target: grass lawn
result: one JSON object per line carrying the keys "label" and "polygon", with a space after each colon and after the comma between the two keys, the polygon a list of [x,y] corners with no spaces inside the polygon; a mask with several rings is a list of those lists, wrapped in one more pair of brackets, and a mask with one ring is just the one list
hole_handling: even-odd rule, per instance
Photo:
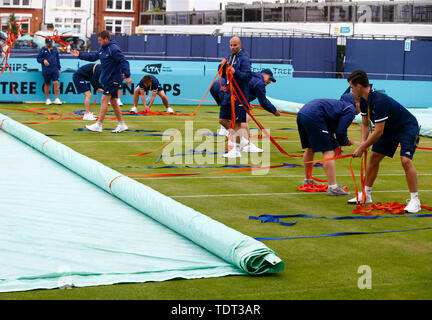
{"label": "grass lawn", "polygon": [[[190,280],[175,280],[158,283],[126,284],[120,285],[0,294],[0,299],[432,299],[432,230],[326,238],[270,241],[264,242],[285,261],[286,269],[281,273],[258,277],[243,276]],[[248,219],[250,215],[273,214],[308,214],[331,217],[352,215],[352,207],[345,203],[348,198],[296,192],[304,176],[303,167],[271,169],[267,174],[259,175],[244,172],[178,177],[162,177],[138,178],[139,182],[151,187],[204,214],[252,237],[270,237],[316,235],[340,232],[398,230],[432,226],[432,218],[400,218],[369,220],[342,220],[298,219],[296,226],[288,227],[272,223],[264,224]],[[149,132],[129,132],[114,134],[106,130],[101,134],[74,130],[85,126],[85,121],[72,119],[28,126],[43,133],[85,155],[129,155],[151,151],[162,144],[162,136],[146,136]],[[165,160],[181,160],[176,166],[184,166],[185,156],[159,158],[162,150],[149,155],[138,157],[108,157],[95,159],[127,175],[140,175],[174,173],[202,173],[233,169],[220,168],[143,169],[148,166],[161,167],[168,165]],[[394,201],[403,202],[410,197],[398,155],[393,159],[384,159],[374,190],[374,202]],[[289,140],[276,140],[288,153],[302,154],[294,117],[284,115],[278,118],[256,110],[257,118],[276,137],[285,137]],[[180,129],[188,117],[180,116],[125,116],[126,124],[133,130],[154,130],[153,134],[162,134],[166,129]],[[432,151],[418,150],[414,162],[418,170],[420,195],[423,204],[432,206]],[[217,107],[206,106],[201,108],[193,122],[194,130],[207,128],[215,132],[219,127],[217,120]],[[2,105],[0,112],[20,122],[44,122],[48,116],[3,108],[24,109],[24,105]],[[354,186],[349,170],[349,158],[337,161],[338,184],[346,185],[352,193]],[[357,283],[359,278],[358,267],[366,264],[372,268],[372,290],[359,290]],[[301,160],[284,156],[274,146],[263,157],[269,156],[271,166],[286,163],[301,164]],[[229,163],[218,155],[211,155],[214,164],[199,164],[197,158],[189,166],[221,166]],[[66,113],[82,109],[80,105],[66,105],[59,107],[53,106],[43,112],[55,112],[59,109]],[[356,141],[360,141],[360,127],[352,125],[349,136]],[[189,113],[196,107],[175,105],[174,110]],[[419,146],[432,147],[432,139],[422,138]],[[116,121],[108,120],[104,122],[105,128],[115,128]],[[316,177],[323,177],[324,171],[317,167],[314,172]],[[354,160],[356,173],[358,174],[360,161]],[[191,147],[200,150],[201,141]],[[348,147],[343,151],[351,153],[355,147]],[[163,107],[155,106],[153,111],[163,111]],[[43,105],[31,105],[32,108],[43,108]]]}

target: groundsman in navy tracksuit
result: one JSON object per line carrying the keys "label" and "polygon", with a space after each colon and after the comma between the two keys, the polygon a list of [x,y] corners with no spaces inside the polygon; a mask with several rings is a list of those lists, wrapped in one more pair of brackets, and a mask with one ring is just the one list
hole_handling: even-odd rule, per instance
{"label": "groundsman in navy tracksuit", "polygon": [[[249,93],[248,85],[251,78],[251,66],[248,55],[244,52],[240,38],[234,36],[230,41],[230,47],[231,55],[226,59],[227,63],[223,66],[223,78],[227,79],[226,71],[229,67],[233,74],[233,76],[239,87],[246,99],[248,99]],[[235,147],[228,153],[224,155],[224,157],[231,158],[236,158],[241,157],[241,134],[245,135],[241,131],[241,123],[246,123],[247,119],[246,116],[246,112],[243,106],[246,102],[236,101],[235,106],[235,118],[236,123],[234,129],[233,135],[235,138]],[[223,97],[221,104],[219,122],[227,131],[230,127],[231,115],[231,95],[228,91]]]}
{"label": "groundsman in navy tracksuit", "polygon": [[[276,81],[271,70],[269,69],[264,69],[260,72],[254,72],[251,74],[251,78],[248,85],[248,91],[249,93],[248,102],[251,102],[257,99],[261,106],[269,112],[276,116],[280,116],[280,112],[274,106],[267,98],[266,93],[266,86],[271,83]],[[221,105],[225,93],[222,89],[219,80],[212,85],[210,92],[218,105]],[[242,137],[243,144],[247,144],[240,151],[251,153],[258,153],[263,152],[263,150],[254,145],[249,138]],[[250,119],[249,115],[246,115],[246,122],[242,123],[242,127],[247,131],[247,136],[250,136],[250,130],[249,125]],[[220,135],[226,135],[227,131],[221,128]],[[226,81],[222,78],[222,86],[226,86]]]}
{"label": "groundsman in navy tracksuit", "polygon": [[[418,145],[420,129],[417,119],[404,107],[399,103],[390,97],[382,93],[372,90],[367,74],[361,70],[355,70],[348,78],[353,94],[361,99],[361,108],[362,120],[361,133],[361,144],[354,153],[354,157],[361,157],[366,149],[372,146],[372,151],[366,171],[366,185],[365,189],[366,197],[365,203],[372,203],[372,199],[371,194],[373,185],[378,174],[380,163],[386,156],[392,158],[400,144],[400,159],[405,172],[408,186],[411,194],[411,198],[408,204],[405,208],[405,212],[412,213],[418,213],[421,209],[421,204],[418,195],[418,182],[417,171],[412,160]],[[372,122],[375,128],[373,133],[369,136],[370,123]],[[357,203],[357,199],[351,199],[349,203]],[[360,194],[359,200],[363,200],[363,194]]]}
{"label": "groundsman in navy tracksuit", "polygon": [[44,80],[44,91],[46,98],[46,104],[49,105],[52,103],[50,99],[50,87],[52,81],[53,85],[55,98],[54,104],[61,105],[62,103],[59,98],[59,76],[61,72],[61,67],[58,49],[54,45],[52,39],[45,39],[45,47],[41,48],[37,57],[37,62],[42,65],[42,73]]}
{"label": "groundsman in navy tracksuit", "polygon": [[[350,146],[355,143],[347,137],[347,130],[358,113],[360,113],[360,102],[358,98],[356,101],[352,94],[344,94],[340,100],[332,99],[319,99],[313,100],[303,106],[298,113],[297,122],[302,148],[306,149],[303,159],[305,163],[304,167],[305,171],[305,179],[304,184],[314,184],[314,181],[310,179],[309,174],[312,164],[307,162],[313,161],[315,153],[322,152],[324,160],[335,156],[335,151],[341,146]],[[350,195],[342,187],[337,185],[336,180],[335,160],[324,161],[324,168],[329,184],[327,195],[333,196],[346,195]]]}
{"label": "groundsman in navy tracksuit", "polygon": [[101,68],[101,64],[87,64],[79,68],[73,75],[73,81],[78,94],[84,94],[85,98],[84,99],[85,113],[82,120],[97,120],[92,112],[90,112],[90,104],[92,95],[91,90],[88,81],[93,89],[99,93],[103,92],[102,86],[100,83]]}
{"label": "groundsman in navy tracksuit", "polygon": [[98,42],[101,47],[99,51],[95,53],[80,53],[77,51],[71,51],[72,55],[80,59],[93,62],[99,60],[101,61],[101,81],[104,92],[101,103],[101,108],[98,122],[90,126],[85,126],[91,131],[98,132],[102,132],[102,123],[107,112],[109,101],[111,103],[119,123],[113,133],[119,133],[128,129],[122,118],[122,113],[118,103],[118,90],[121,86],[124,77],[126,80],[127,85],[132,85],[132,80],[130,77],[130,68],[129,63],[126,59],[121,50],[115,41],[111,41],[110,34],[108,31],[103,31],[98,34]]}

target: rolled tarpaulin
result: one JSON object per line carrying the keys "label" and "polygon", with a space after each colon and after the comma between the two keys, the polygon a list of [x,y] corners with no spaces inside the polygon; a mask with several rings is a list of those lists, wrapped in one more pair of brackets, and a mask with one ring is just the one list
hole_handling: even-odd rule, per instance
{"label": "rolled tarpaulin", "polygon": [[0,128],[6,132],[37,150],[94,184],[160,223],[244,271],[252,275],[278,272],[284,270],[284,263],[274,252],[262,243],[206,216],[164,195],[159,192],[113,170],[95,160],[89,158],[54,140],[0,113]]}

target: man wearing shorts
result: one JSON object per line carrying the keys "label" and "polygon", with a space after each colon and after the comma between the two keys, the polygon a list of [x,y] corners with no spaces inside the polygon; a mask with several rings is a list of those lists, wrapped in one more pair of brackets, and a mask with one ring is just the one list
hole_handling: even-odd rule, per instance
{"label": "man wearing shorts", "polygon": [[84,94],[84,101],[85,113],[82,120],[96,121],[97,119],[91,111],[90,113],[90,104],[92,95],[90,87],[88,81],[95,91],[99,92],[103,92],[103,90],[99,80],[101,72],[101,64],[86,64],[78,69],[73,75],[73,81],[78,94]]}
{"label": "man wearing shorts", "polygon": [[49,39],[45,39],[46,46],[41,49],[37,57],[37,61],[42,65],[42,73],[44,80],[44,91],[46,98],[46,105],[51,105],[52,103],[50,99],[50,89],[51,83],[53,83],[55,99],[54,104],[59,105],[63,105],[59,98],[59,76],[61,72],[61,67],[58,49],[53,45],[53,40]]}
{"label": "man wearing shorts", "polygon": [[[227,63],[225,64],[222,76],[227,80],[226,74],[227,68],[230,68],[234,78],[245,98],[248,99],[249,93],[248,87],[251,76],[251,66],[249,58],[242,48],[242,44],[240,38],[234,36],[230,41],[230,47],[231,55],[226,59]],[[243,105],[247,102],[236,100],[235,103],[235,125],[232,135],[235,140],[235,145],[233,149],[223,156],[227,158],[241,158],[241,148],[247,145],[242,145],[241,142],[242,131],[244,136],[245,130],[242,130],[242,123],[247,123],[246,111]],[[227,131],[230,127],[232,109],[231,102],[231,95],[228,91],[224,96],[220,110],[219,122]]]}
{"label": "man wearing shorts", "polygon": [[[157,95],[161,98],[166,108],[166,113],[174,113],[174,110],[170,107],[168,99],[160,83],[157,78],[151,75],[147,75],[142,78],[139,84],[136,88],[134,94],[134,105],[131,109],[131,113],[138,113],[138,109],[137,107],[139,100],[140,95],[145,108],[145,112],[149,112],[154,102]],[[148,93],[150,91],[152,92],[152,96],[148,106],[147,106],[145,98],[144,93]]]}
{"label": "man wearing shorts", "polygon": [[[313,163],[307,163],[314,160],[314,153],[322,152],[324,159],[333,158],[337,149],[341,146],[350,146],[355,143],[347,138],[347,130],[355,117],[360,111],[359,99],[356,102],[352,94],[344,94],[340,100],[332,99],[320,99],[314,100],[304,105],[298,114],[297,121],[302,148],[306,150],[303,157],[304,162],[305,176],[304,185],[309,184],[315,184],[309,175]],[[332,196],[345,196],[350,194],[342,189],[336,182],[336,169],[334,160],[324,161],[324,168],[328,181],[328,185],[327,195]]]}
{"label": "man wearing shorts", "polygon": [[[267,111],[278,117],[280,113],[266,97],[266,86],[272,83],[276,82],[270,69],[264,69],[260,72],[252,72],[248,88],[249,92],[248,102],[251,102],[257,99],[261,106]],[[211,86],[210,92],[217,104],[221,105],[225,94],[218,80]],[[245,146],[241,150],[242,152],[253,153],[260,153],[264,151],[255,145],[248,139],[242,136],[242,141]],[[250,118],[247,114],[247,121],[241,125],[247,131],[247,135],[250,136],[250,128],[249,126]],[[226,136],[229,132],[222,126],[219,131],[219,135]],[[226,87],[226,81],[222,78],[222,86]],[[234,142],[229,141],[230,146],[234,146]]]}
{"label": "man wearing shorts", "polygon": [[[408,204],[405,208],[405,212],[410,213],[418,213],[421,209],[421,204],[418,195],[418,182],[417,171],[412,160],[419,142],[419,135],[420,129],[417,120],[406,108],[390,97],[383,93],[372,90],[367,74],[361,70],[355,70],[348,78],[353,94],[353,95],[361,98],[361,113],[362,117],[361,134],[361,144],[354,153],[354,157],[361,157],[365,151],[372,145],[372,151],[366,171],[366,184],[365,188],[366,198],[365,203],[372,203],[372,199],[371,194],[373,185],[377,177],[380,163],[386,156],[392,159],[400,143],[401,148],[400,155],[402,166],[405,172],[407,183],[411,194],[411,198]],[[374,123],[375,129],[369,137],[370,122]],[[347,202],[353,204],[357,203],[357,199],[352,199]],[[364,195],[360,193],[359,200],[362,202]]]}
{"label": "man wearing shorts", "polygon": [[113,133],[119,133],[128,130],[127,125],[123,122],[122,113],[119,105],[118,104],[118,92],[124,76],[128,85],[132,85],[132,80],[130,77],[130,67],[128,62],[116,42],[111,40],[109,32],[105,30],[98,34],[98,42],[101,47],[99,51],[95,53],[81,53],[74,50],[70,51],[72,55],[80,59],[93,62],[99,60],[101,61],[101,81],[104,92],[101,103],[101,107],[98,121],[95,124],[85,127],[89,130],[95,132],[103,132],[102,124],[107,112],[108,106],[108,102],[111,102],[115,114],[118,121],[118,124]]}

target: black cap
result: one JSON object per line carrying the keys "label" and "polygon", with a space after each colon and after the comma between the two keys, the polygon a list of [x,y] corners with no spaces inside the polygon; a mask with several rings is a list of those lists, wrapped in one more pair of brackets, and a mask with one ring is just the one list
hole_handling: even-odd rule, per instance
{"label": "black cap", "polygon": [[45,41],[46,44],[50,44],[54,42],[52,41],[54,40],[46,38]]}
{"label": "black cap", "polygon": [[261,72],[265,74],[269,75],[272,82],[276,82],[276,79],[274,79],[273,72],[269,69],[263,69]]}

